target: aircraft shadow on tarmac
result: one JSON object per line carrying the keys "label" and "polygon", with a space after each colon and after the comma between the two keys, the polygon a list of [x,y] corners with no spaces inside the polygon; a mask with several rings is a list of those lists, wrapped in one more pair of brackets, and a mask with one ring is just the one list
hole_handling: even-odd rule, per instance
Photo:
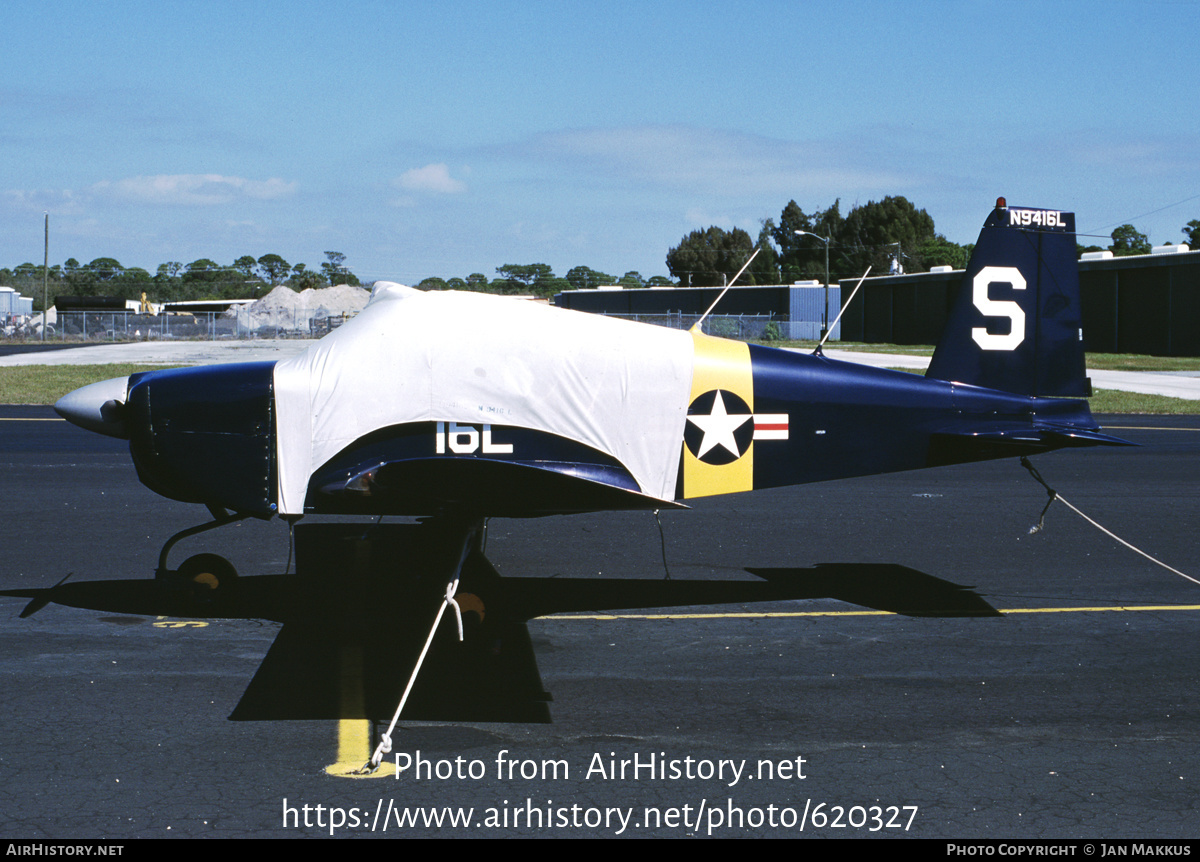
{"label": "aircraft shadow on tarmac", "polygon": [[[38,591],[0,591],[0,595],[31,598],[22,616],[28,616],[50,603],[117,614],[274,620],[284,625],[231,716],[234,721],[389,717],[398,702],[444,592],[444,585],[425,575],[418,528],[413,525],[314,524],[296,527],[297,574],[251,576],[238,579],[234,590],[207,603],[148,579],[63,583]],[[549,693],[543,688],[526,622],[535,617],[564,612],[604,612],[833,598],[871,609],[913,616],[995,616],[999,613],[972,589],[900,565],[827,563],[804,568],[747,568],[758,580],[675,580],[501,577],[482,554],[474,553],[464,566],[459,592],[466,638],[460,644],[452,619],[443,621],[403,714],[411,720],[550,722]]]}

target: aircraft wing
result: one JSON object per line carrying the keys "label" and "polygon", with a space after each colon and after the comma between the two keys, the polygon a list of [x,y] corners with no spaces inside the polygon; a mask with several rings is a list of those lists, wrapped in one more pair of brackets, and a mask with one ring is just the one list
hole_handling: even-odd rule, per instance
{"label": "aircraft wing", "polygon": [[679,504],[642,493],[632,474],[615,457],[567,438],[512,426],[468,425],[446,422],[416,422],[383,428],[348,447],[317,470],[310,479],[305,506],[309,510],[341,514],[376,514],[380,512],[417,515],[433,511],[475,511],[489,516],[522,517],[607,510],[685,508]]}

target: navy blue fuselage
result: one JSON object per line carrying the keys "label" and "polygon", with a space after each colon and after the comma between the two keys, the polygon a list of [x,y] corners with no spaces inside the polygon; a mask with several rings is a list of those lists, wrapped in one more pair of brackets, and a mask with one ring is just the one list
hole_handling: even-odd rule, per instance
{"label": "navy blue fuselage", "polygon": [[[966,271],[950,322],[925,377],[828,359],[823,356],[726,341],[694,333],[693,383],[678,448],[678,499],[1042,452],[1067,446],[1120,445],[1124,442],[1100,433],[1084,401],[1069,397],[1088,393],[1080,336],[1078,279],[1074,259],[1073,214],[998,206],[988,218]],[[614,509],[656,509],[673,504],[643,490],[618,457],[544,428],[420,421],[367,430],[322,464],[302,466],[308,483],[303,513],[496,516],[518,517]],[[132,375],[123,390],[114,380],[73,392],[56,405],[64,416],[101,433],[126,436],[141,481],[165,497],[267,518],[279,511],[279,474],[273,362],[148,372]],[[389,398],[388,380],[379,380],[379,398]],[[668,460],[662,474],[668,486],[675,463]],[[587,391],[553,394],[586,401]],[[681,415],[679,404],[663,406],[664,415]],[[524,398],[549,397],[534,385]]]}

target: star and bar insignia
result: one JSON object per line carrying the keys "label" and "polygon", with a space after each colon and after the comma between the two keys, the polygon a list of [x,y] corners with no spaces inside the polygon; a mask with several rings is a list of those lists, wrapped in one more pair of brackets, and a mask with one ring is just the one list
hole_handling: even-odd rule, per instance
{"label": "star and bar insignia", "polygon": [[685,433],[685,442],[689,450],[699,460],[712,466],[733,463],[744,455],[754,440],[788,440],[788,414],[755,414],[741,397],[727,390],[715,389],[703,393],[693,400],[689,408]]}

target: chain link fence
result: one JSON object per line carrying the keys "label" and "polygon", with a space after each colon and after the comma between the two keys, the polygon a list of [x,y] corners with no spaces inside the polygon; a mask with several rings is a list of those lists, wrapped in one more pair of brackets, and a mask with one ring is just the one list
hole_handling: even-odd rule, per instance
{"label": "chain link fence", "polygon": [[[263,338],[319,338],[342,325],[355,315],[314,316],[302,309],[280,308],[250,317],[244,314],[230,315],[218,312],[148,315],[131,311],[115,312],[60,312],[48,332],[49,337],[63,340],[106,341],[159,340],[209,340]],[[704,319],[701,329],[705,334],[739,340],[776,340],[790,336],[787,315],[711,315]],[[648,314],[607,314],[607,316],[683,330],[690,329],[700,318],[699,314],[667,312]]]}
{"label": "chain link fence", "polygon": [[316,316],[302,309],[281,308],[249,317],[245,315],[232,316],[218,312],[148,315],[131,311],[117,312],[60,312],[46,334],[50,337],[63,340],[106,341],[159,340],[207,340],[265,338],[303,338],[323,336],[350,319],[353,315]]}
{"label": "chain link fence", "polygon": [[[787,336],[788,330],[787,315],[710,315],[702,321],[701,331],[709,335],[738,340],[777,340]],[[699,314],[676,312],[636,314],[610,313],[604,312],[605,316],[685,330],[691,329],[700,318]]]}

